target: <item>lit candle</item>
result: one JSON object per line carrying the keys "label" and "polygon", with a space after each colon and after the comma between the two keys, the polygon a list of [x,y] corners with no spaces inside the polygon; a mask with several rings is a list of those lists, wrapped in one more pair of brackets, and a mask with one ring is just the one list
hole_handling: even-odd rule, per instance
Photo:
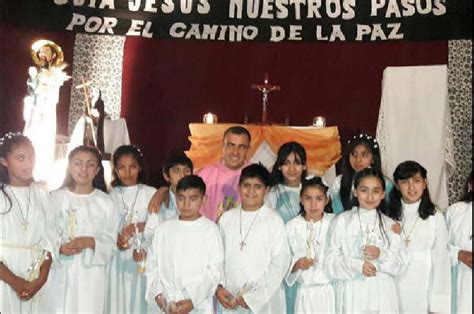
{"label": "lit candle", "polygon": [[325,117],[319,116],[313,118],[313,126],[317,128],[324,128],[326,125],[326,121]]}
{"label": "lit candle", "polygon": [[203,118],[203,122],[206,124],[213,124],[217,123],[217,117],[216,115],[209,112],[209,113],[204,114]]}

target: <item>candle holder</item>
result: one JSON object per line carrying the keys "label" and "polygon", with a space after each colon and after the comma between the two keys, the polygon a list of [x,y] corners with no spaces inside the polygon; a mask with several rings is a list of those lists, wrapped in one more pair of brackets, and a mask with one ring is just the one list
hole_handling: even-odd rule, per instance
{"label": "candle holder", "polygon": [[203,115],[203,123],[208,124],[217,124],[218,120],[217,117],[218,116],[210,112]]}
{"label": "candle holder", "polygon": [[315,116],[313,119],[313,126],[317,128],[322,128],[326,127],[326,118],[322,116]]}

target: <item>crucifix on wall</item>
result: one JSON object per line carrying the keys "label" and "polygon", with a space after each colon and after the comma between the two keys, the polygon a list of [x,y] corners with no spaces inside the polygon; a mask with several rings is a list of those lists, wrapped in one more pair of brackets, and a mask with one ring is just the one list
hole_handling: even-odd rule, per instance
{"label": "crucifix on wall", "polygon": [[262,121],[260,121],[264,124],[267,123],[268,109],[268,94],[273,91],[280,91],[281,87],[278,85],[273,85],[269,84],[268,72],[267,74],[266,72],[264,80],[264,84],[252,84],[251,88],[255,90],[259,90],[262,94],[263,107],[262,110]]}

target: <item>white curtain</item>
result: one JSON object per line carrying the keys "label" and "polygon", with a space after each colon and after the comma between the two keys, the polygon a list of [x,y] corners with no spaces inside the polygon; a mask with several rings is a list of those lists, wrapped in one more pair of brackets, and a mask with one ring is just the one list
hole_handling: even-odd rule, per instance
{"label": "white curtain", "polygon": [[448,92],[447,65],[433,66],[393,67],[386,68],[383,75],[382,96],[377,129],[377,137],[380,142],[384,173],[391,178],[398,163],[408,160],[415,160],[424,166],[428,171],[428,182],[432,199],[443,211],[448,205],[447,180],[454,167],[451,132],[450,113],[448,106]]}

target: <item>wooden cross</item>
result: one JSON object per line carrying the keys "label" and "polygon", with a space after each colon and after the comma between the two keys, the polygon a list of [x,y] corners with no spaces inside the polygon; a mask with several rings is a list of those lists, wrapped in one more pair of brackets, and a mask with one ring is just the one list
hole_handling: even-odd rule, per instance
{"label": "wooden cross", "polygon": [[244,241],[241,241],[239,245],[240,245],[240,250],[243,251],[243,249],[246,244]]}
{"label": "wooden cross", "polygon": [[93,84],[92,83],[91,81],[87,81],[86,83],[84,76],[81,76],[81,78],[82,84],[79,85],[74,88],[78,89],[82,89],[84,94],[85,104],[85,112],[86,116],[91,117],[92,113],[91,106],[89,100],[89,98],[88,87]]}
{"label": "wooden cross", "polygon": [[280,91],[281,87],[278,85],[273,85],[269,84],[269,82],[268,73],[265,73],[264,84],[252,84],[251,88],[255,90],[259,90],[262,94],[263,100],[262,121],[263,124],[267,123],[268,103],[268,94],[273,91]]}

